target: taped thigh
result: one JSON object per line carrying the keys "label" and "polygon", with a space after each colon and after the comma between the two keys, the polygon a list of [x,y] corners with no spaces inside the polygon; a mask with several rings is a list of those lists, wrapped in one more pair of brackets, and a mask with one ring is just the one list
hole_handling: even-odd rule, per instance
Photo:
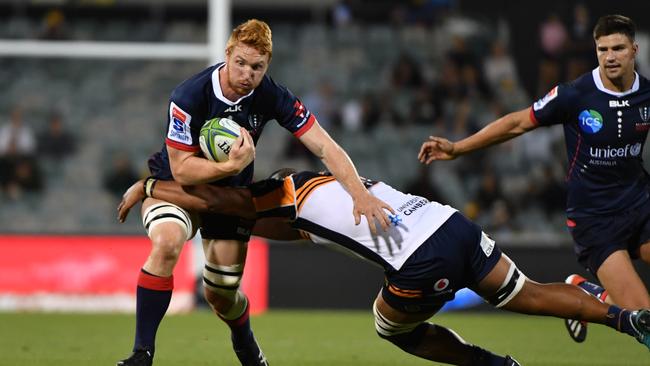
{"label": "taped thigh", "polygon": [[384,315],[380,313],[375,300],[373,304],[373,310],[375,321],[375,327],[378,334],[382,337],[390,337],[398,335],[412,332],[418,325],[422,323],[421,321],[410,323],[398,323],[387,319]]}
{"label": "taped thigh", "polygon": [[498,308],[505,306],[509,302],[520,292],[526,280],[526,276],[519,271],[514,263],[510,260],[510,267],[506,276],[501,286],[494,295],[488,298],[489,303]]}
{"label": "taped thigh", "polygon": [[194,236],[195,230],[192,217],[187,211],[171,203],[161,202],[150,206],[143,212],[143,224],[149,236],[151,236],[151,232],[153,228],[162,223],[169,222],[173,222],[178,224],[184,232],[186,240],[190,239]]}
{"label": "taped thigh", "polygon": [[203,280],[205,287],[216,293],[229,298],[235,298],[240,285],[241,279],[243,274],[244,264],[226,265],[219,265],[212,263],[206,262],[203,272]]}

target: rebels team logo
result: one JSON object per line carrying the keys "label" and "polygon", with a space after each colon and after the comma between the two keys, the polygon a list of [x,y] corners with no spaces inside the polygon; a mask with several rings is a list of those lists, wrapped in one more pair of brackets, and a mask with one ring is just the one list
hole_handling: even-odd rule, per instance
{"label": "rebels team logo", "polygon": [[602,116],[598,111],[590,109],[591,110],[584,110],[579,114],[578,119],[579,125],[582,131],[589,134],[594,134],[601,130],[603,126],[603,120]]}
{"label": "rebels team logo", "polygon": [[646,106],[642,107],[639,107],[639,111],[641,118],[643,122],[648,122],[649,119],[650,121],[650,107]]}

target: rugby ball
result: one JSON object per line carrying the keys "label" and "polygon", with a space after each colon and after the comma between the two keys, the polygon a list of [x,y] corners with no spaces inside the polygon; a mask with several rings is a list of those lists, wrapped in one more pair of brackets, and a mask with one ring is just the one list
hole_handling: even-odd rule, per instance
{"label": "rugby ball", "polygon": [[217,162],[224,162],[228,160],[231,149],[234,142],[240,135],[240,125],[233,121],[227,118],[215,118],[205,122],[200,131],[199,141],[200,147],[204,155],[210,160]]}

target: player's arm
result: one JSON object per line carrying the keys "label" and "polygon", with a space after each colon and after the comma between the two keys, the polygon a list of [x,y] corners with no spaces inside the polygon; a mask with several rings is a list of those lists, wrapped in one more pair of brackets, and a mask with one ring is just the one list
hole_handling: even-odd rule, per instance
{"label": "player's arm", "polygon": [[133,206],[147,197],[151,197],[175,204],[190,211],[207,212],[212,212],[252,219],[256,218],[255,207],[249,190],[245,188],[225,187],[220,187],[203,184],[195,186],[182,186],[174,181],[168,181],[150,179],[137,181],[124,194],[118,208],[118,220],[123,223]]}
{"label": "player's arm", "polygon": [[256,222],[252,233],[254,235],[274,240],[287,241],[304,240],[298,231],[292,228],[291,223],[288,219],[279,217],[260,218]]}
{"label": "player's arm", "polygon": [[167,149],[169,157],[171,170],[175,181],[183,185],[195,185],[215,181],[230,176],[238,174],[254,160],[255,156],[255,149],[253,140],[249,133],[243,128],[241,128],[241,134],[233,144],[232,148],[229,155],[229,160],[225,162],[213,162],[207,159],[197,156],[195,152],[183,150],[167,145]]}
{"label": "player's arm", "polygon": [[457,142],[453,142],[441,137],[429,136],[429,139],[422,144],[418,157],[421,163],[428,164],[435,160],[450,160],[469,152],[506,141],[522,134],[537,127],[537,125],[531,118],[531,107],[519,111],[508,114],[492,122],[476,133]]}
{"label": "player's arm", "polygon": [[388,229],[390,222],[384,209],[394,214],[394,210],[389,205],[372,195],[363,185],[355,167],[348,155],[329,135],[319,124],[316,120],[309,130],[299,137],[300,141],[313,153],[322,160],[324,164],[328,169],[345,188],[352,197],[354,205],[353,213],[355,218],[355,223],[359,225],[361,214],[367,217],[372,233],[376,232],[374,224],[376,219],[385,231]]}

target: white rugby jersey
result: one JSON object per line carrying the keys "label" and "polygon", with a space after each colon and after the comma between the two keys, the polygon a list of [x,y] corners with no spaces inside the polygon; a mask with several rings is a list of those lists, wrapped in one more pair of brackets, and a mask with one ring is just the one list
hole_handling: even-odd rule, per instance
{"label": "white rugby jersey", "polygon": [[328,174],[308,172],[300,172],[286,178],[279,188],[260,190],[252,189],[257,212],[261,216],[285,216],[291,219],[295,228],[308,233],[309,239],[318,244],[335,244],[344,248],[387,269],[399,270],[414,251],[458,210],[452,207],[429,201],[425,198],[401,192],[384,183],[364,180],[366,186],[372,194],[388,204],[396,211],[395,215],[390,214],[391,226],[386,232],[377,224],[377,235],[372,235],[364,215],[360,224],[355,226],[353,212],[353,202],[351,197],[340,183]]}

